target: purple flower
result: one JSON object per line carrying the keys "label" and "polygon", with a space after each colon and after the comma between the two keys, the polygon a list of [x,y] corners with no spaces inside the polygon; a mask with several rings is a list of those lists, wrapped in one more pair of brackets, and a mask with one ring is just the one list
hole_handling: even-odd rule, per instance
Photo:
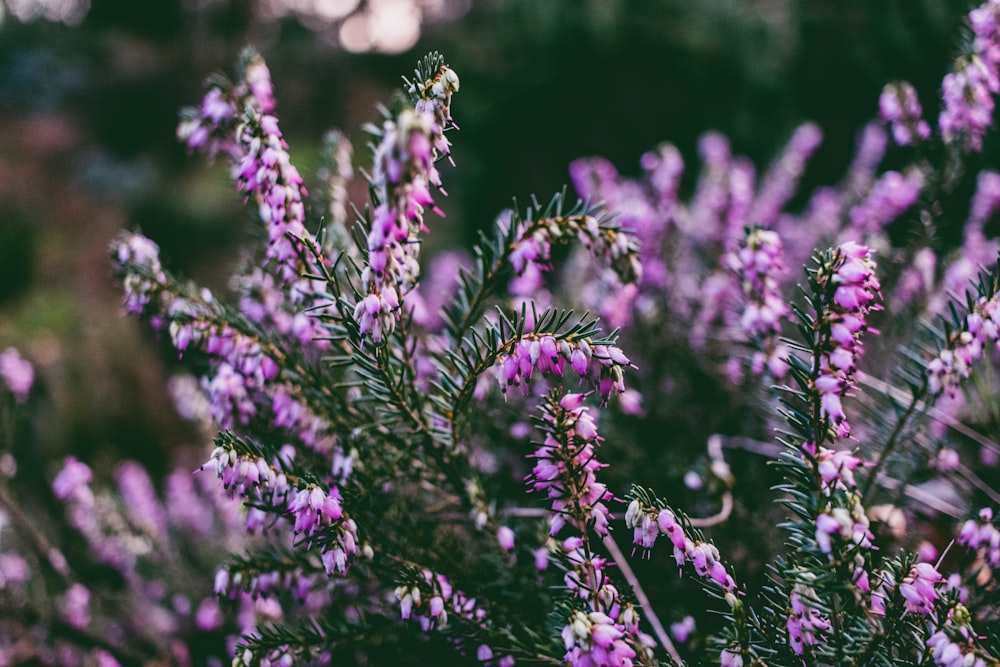
{"label": "purple flower", "polygon": [[929,563],[917,563],[911,569],[908,575],[900,581],[898,588],[899,593],[903,597],[905,609],[909,612],[927,615],[934,613],[936,602],[939,597],[935,585],[944,580],[941,574]]}
{"label": "purple flower", "polygon": [[879,99],[879,114],[882,119],[890,124],[895,142],[901,146],[909,145],[919,140],[924,140],[930,137],[930,128],[928,124],[922,117],[922,110],[915,89],[908,81],[885,85]]}
{"label": "purple flower", "polygon": [[0,354],[0,377],[19,403],[26,400],[34,380],[34,370],[30,362],[22,358],[16,348],[10,347]]}
{"label": "purple flower", "polygon": [[996,17],[1000,9],[995,2],[989,0],[970,12],[968,19],[975,35],[970,52],[960,59],[954,71],[944,76],[941,92],[943,107],[939,117],[939,126],[945,142],[956,143],[961,140],[964,151],[981,151],[983,137],[991,125],[994,106],[993,94],[1000,92],[1000,78],[997,67],[1000,62],[1000,35],[996,29]]}
{"label": "purple flower", "polygon": [[865,321],[869,313],[880,308],[875,302],[880,288],[869,249],[853,242],[847,242],[839,247],[833,255],[832,265],[820,268],[819,277],[833,287],[833,298],[818,315],[830,328],[821,331],[816,343],[817,352],[820,356],[819,373],[814,380],[814,387],[820,397],[820,414],[830,420],[840,437],[849,436],[850,430],[842,405],[842,399],[853,384],[853,373],[856,362],[863,349],[859,336],[868,328]]}
{"label": "purple flower", "polygon": [[515,546],[515,536],[513,530],[506,526],[502,526],[498,529],[497,536],[498,543],[502,549],[509,551],[513,550]]}
{"label": "purple flower", "polygon": [[873,186],[866,199],[849,211],[852,225],[868,232],[879,231],[896,219],[916,202],[923,186],[923,175],[919,169],[911,169],[905,176],[895,171],[886,171]]}

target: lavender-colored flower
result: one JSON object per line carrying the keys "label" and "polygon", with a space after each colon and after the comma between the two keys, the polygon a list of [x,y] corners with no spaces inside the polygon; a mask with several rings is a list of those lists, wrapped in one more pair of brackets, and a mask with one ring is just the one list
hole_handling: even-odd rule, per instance
{"label": "lavender-colored flower", "polygon": [[840,400],[852,388],[857,359],[864,350],[859,337],[868,328],[866,320],[869,313],[881,307],[875,302],[881,287],[875,273],[875,265],[868,248],[853,242],[847,242],[839,247],[832,256],[832,263],[828,266],[822,266],[817,274],[825,289],[832,290],[832,296],[818,315],[822,325],[816,345],[816,352],[819,356],[819,372],[814,381],[814,386],[820,397],[820,414],[831,422],[840,438],[850,434],[850,428]]}
{"label": "lavender-colored flower", "polygon": [[807,123],[796,128],[792,137],[780,156],[763,177],[760,188],[749,214],[749,221],[764,227],[772,226],[776,222],[781,211],[794,193],[808,161],[822,141],[822,132],[816,124]]}
{"label": "lavender-colored flower", "polygon": [[582,381],[593,385],[605,402],[611,395],[624,391],[624,369],[632,364],[619,348],[613,345],[593,344],[589,338],[557,338],[550,334],[531,334],[524,335],[520,340],[508,342],[506,353],[498,356],[495,367],[497,380],[503,393],[511,386],[519,387],[522,393],[528,394],[533,375],[536,371],[545,376],[562,377],[565,370],[570,369],[578,375]]}
{"label": "lavender-colored flower", "polygon": [[982,656],[978,655],[971,641],[972,637],[967,626],[956,628],[953,623],[948,623],[947,630],[943,629],[937,631],[927,639],[926,645],[936,665],[943,667],[987,667],[988,663]]}
{"label": "lavender-colored flower", "polygon": [[512,529],[507,526],[502,526],[498,529],[497,536],[497,541],[501,548],[507,551],[513,550],[515,546],[515,535]]}
{"label": "lavender-colored flower", "polygon": [[918,99],[916,91],[910,83],[902,82],[886,84],[879,98],[879,114],[882,120],[890,124],[894,140],[898,146],[906,146],[930,138],[930,126],[922,117],[922,109]]}
{"label": "lavender-colored flower", "polygon": [[450,616],[457,617],[470,624],[482,627],[488,623],[488,615],[485,607],[464,592],[454,587],[444,575],[424,570],[419,579],[408,584],[399,586],[394,591],[395,597],[399,601],[401,618],[405,620],[416,620],[424,632],[446,625]]}
{"label": "lavender-colored flower", "polygon": [[633,664],[633,659],[637,656],[636,651],[629,641],[624,626],[602,612],[595,611],[588,613],[577,611],[568,620],[562,631],[562,635],[567,652],[564,657],[565,662],[576,667],[617,667]]}
{"label": "lavender-colored flower", "polygon": [[742,655],[738,649],[726,648],[720,654],[720,667],[743,667],[744,663]]}
{"label": "lavender-colored flower", "polygon": [[65,500],[78,495],[83,492],[89,493],[89,485],[92,479],[92,473],[90,467],[71,456],[66,459],[63,469],[57,475],[52,484],[53,492],[58,499]]}
{"label": "lavender-colored flower", "polygon": [[543,442],[531,456],[536,462],[528,479],[531,490],[542,493],[551,500],[552,516],[550,520],[550,535],[556,535],[567,522],[582,533],[590,525],[599,535],[607,534],[610,516],[606,503],[613,497],[604,484],[596,480],[596,471],[605,466],[596,457],[596,450],[602,440],[598,434],[594,420],[587,408],[582,404],[584,396],[579,394],[567,394],[557,402],[548,398],[543,405],[543,413],[545,437]]}
{"label": "lavender-colored flower", "polygon": [[901,580],[898,587],[898,591],[904,600],[904,606],[907,612],[929,615],[934,613],[939,596],[935,585],[945,580],[931,563],[918,563],[911,568],[908,575]]}
{"label": "lavender-colored flower", "polygon": [[361,275],[369,293],[357,303],[354,314],[362,335],[370,335],[375,342],[394,329],[402,297],[415,286],[419,272],[417,260],[418,244],[412,241],[425,229],[423,214],[426,208],[434,205],[431,188],[442,189],[441,177],[435,165],[436,158],[449,154],[450,143],[444,136],[445,129],[452,125],[450,110],[451,95],[459,88],[457,74],[444,65],[433,81],[412,85],[413,93],[420,93],[416,108],[403,110],[396,118],[386,120],[381,131],[381,139],[375,150],[371,184],[377,205],[372,213],[367,241],[368,261]]}
{"label": "lavender-colored flower", "polygon": [[26,400],[30,392],[31,387],[34,381],[34,370],[30,362],[22,358],[17,348],[10,347],[0,354],[0,377],[18,402],[22,402]]}
{"label": "lavender-colored flower", "polygon": [[818,600],[814,589],[803,584],[796,584],[789,598],[790,610],[786,625],[788,636],[789,645],[796,654],[801,656],[805,653],[806,647],[818,644],[823,638],[822,632],[830,629],[830,621],[814,606]]}
{"label": "lavender-colored flower", "polygon": [[741,327],[750,338],[762,338],[774,336],[780,331],[781,321],[788,314],[788,307],[779,291],[780,279],[786,270],[781,240],[774,231],[757,228],[748,229],[739,250],[729,257],[730,268],[736,274],[747,300],[740,322]]}
{"label": "lavender-colored flower", "polygon": [[90,622],[90,601],[91,597],[90,592],[86,587],[79,583],[73,583],[66,592],[61,601],[60,607],[66,622],[73,627],[81,630],[86,629]]}
{"label": "lavender-colored flower", "polygon": [[1000,532],[993,521],[993,511],[989,508],[982,508],[978,515],[978,520],[970,519],[963,524],[955,541],[970,550],[978,551],[987,563],[994,568],[1000,567]]}
{"label": "lavender-colored flower", "polygon": [[156,494],[152,481],[144,468],[136,462],[128,461],[120,464],[116,470],[116,477],[127,514],[133,524],[155,539],[162,541],[167,538],[167,516],[164,508]]}
{"label": "lavender-colored flower", "polygon": [[850,217],[852,225],[869,233],[878,232],[901,215],[905,211],[916,203],[923,185],[923,173],[918,169],[911,169],[905,175],[895,171],[887,171],[875,183],[865,200],[850,209]]}
{"label": "lavender-colored flower", "polygon": [[995,27],[1000,5],[994,0],[989,0],[970,12],[968,19],[975,35],[970,52],[959,60],[954,71],[946,75],[942,82],[942,92],[943,108],[940,114],[938,124],[945,141],[951,143],[961,142],[964,151],[975,152],[981,151],[983,137],[991,125],[994,106],[993,94],[1000,92],[1000,77],[997,72],[1000,61],[1000,37]]}
{"label": "lavender-colored flower", "polygon": [[982,296],[973,305],[972,311],[965,317],[964,327],[952,333],[944,348],[927,365],[926,369],[929,392],[933,395],[938,395],[946,391],[953,392],[961,380],[969,376],[973,364],[983,357],[987,346],[997,344],[1000,339],[1000,292],[990,297]]}

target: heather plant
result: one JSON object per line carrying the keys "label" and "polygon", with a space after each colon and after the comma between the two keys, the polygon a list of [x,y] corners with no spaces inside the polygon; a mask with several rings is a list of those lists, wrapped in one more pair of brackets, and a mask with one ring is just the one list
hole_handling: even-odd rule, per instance
{"label": "heather plant", "polygon": [[[347,201],[355,151],[342,132],[326,135],[320,169],[307,190],[280,129],[270,73],[260,54],[246,50],[233,78],[211,77],[201,105],[183,111],[177,137],[190,149],[225,167],[255,220],[258,242],[246,250],[224,295],[173,274],[153,239],[124,230],[110,248],[127,310],[171,343],[191,372],[171,384],[178,411],[216,435],[202,465],[155,481],[134,462],[116,467],[114,488],[73,457],[50,475],[74,558],[68,559],[0,485],[20,539],[0,553],[1,644],[6,654],[47,664],[173,663],[267,665],[447,661],[507,666],[521,662],[578,665],[997,665],[1000,661],[998,598],[993,576],[1000,562],[1000,536],[993,510],[997,459],[992,354],[1000,336],[998,247],[986,230],[1000,203],[1000,175],[980,166],[1000,85],[1000,3],[990,0],[969,13],[964,48],[942,83],[938,121],[925,119],[919,91],[905,81],[887,84],[841,182],[800,194],[800,183],[823,139],[820,127],[804,124],[762,176],[717,133],[700,141],[701,172],[687,184],[680,150],[666,143],[641,157],[641,176],[628,178],[603,158],[584,158],[569,166],[579,202],[564,192],[503,211],[470,251],[422,257],[421,238],[455,224],[441,213],[461,99],[459,75],[436,53],[426,57],[372,125],[367,204]],[[32,367],[11,350],[0,356],[4,419],[28,406]],[[674,435],[662,474],[637,455],[655,433]],[[772,525],[753,543],[733,525],[752,502]],[[93,567],[115,573],[117,590],[87,585]],[[768,465],[730,466],[742,449]],[[711,415],[707,423],[680,430],[687,413]],[[762,507],[757,474],[775,480]],[[17,464],[7,451],[0,472],[14,479]]]}

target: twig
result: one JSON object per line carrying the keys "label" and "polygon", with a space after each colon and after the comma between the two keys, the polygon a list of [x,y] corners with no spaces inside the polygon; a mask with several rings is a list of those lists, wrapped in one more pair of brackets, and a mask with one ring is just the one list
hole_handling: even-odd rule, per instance
{"label": "twig", "polygon": [[674,645],[657,616],[639,581],[624,555],[611,535],[605,535],[603,539],[604,546],[611,554],[626,580],[630,585],[640,604],[644,610],[657,638],[676,665],[683,667],[683,662]]}
{"label": "twig", "polygon": [[[953,430],[973,440],[993,453],[1000,456],[1000,444],[973,430],[944,411],[921,402],[917,404],[917,409],[926,411],[928,416],[944,424]],[[872,377],[862,372],[858,372],[856,376],[860,383],[871,388],[897,399],[905,399],[905,393],[885,382]]]}
{"label": "twig", "polygon": [[724,522],[730,517],[734,506],[732,492],[728,490],[722,494],[722,506],[720,510],[717,514],[708,517],[698,518],[689,518],[689,523],[695,527],[701,528],[714,526]]}
{"label": "twig", "polygon": [[12,497],[5,481],[0,481],[0,505],[8,514],[10,518],[17,528],[28,540],[41,557],[68,585],[73,583],[70,574],[70,570],[67,560],[59,550],[51,545],[46,538],[35,526]]}

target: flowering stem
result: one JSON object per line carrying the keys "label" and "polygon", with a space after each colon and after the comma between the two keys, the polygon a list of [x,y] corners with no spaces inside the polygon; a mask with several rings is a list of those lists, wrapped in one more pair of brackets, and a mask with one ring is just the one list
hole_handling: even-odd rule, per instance
{"label": "flowering stem", "polygon": [[603,541],[604,546],[609,551],[642,607],[659,641],[676,665],[683,666],[683,661],[655,612],[640,582],[631,568],[626,558],[612,536],[609,534],[604,536]]}

